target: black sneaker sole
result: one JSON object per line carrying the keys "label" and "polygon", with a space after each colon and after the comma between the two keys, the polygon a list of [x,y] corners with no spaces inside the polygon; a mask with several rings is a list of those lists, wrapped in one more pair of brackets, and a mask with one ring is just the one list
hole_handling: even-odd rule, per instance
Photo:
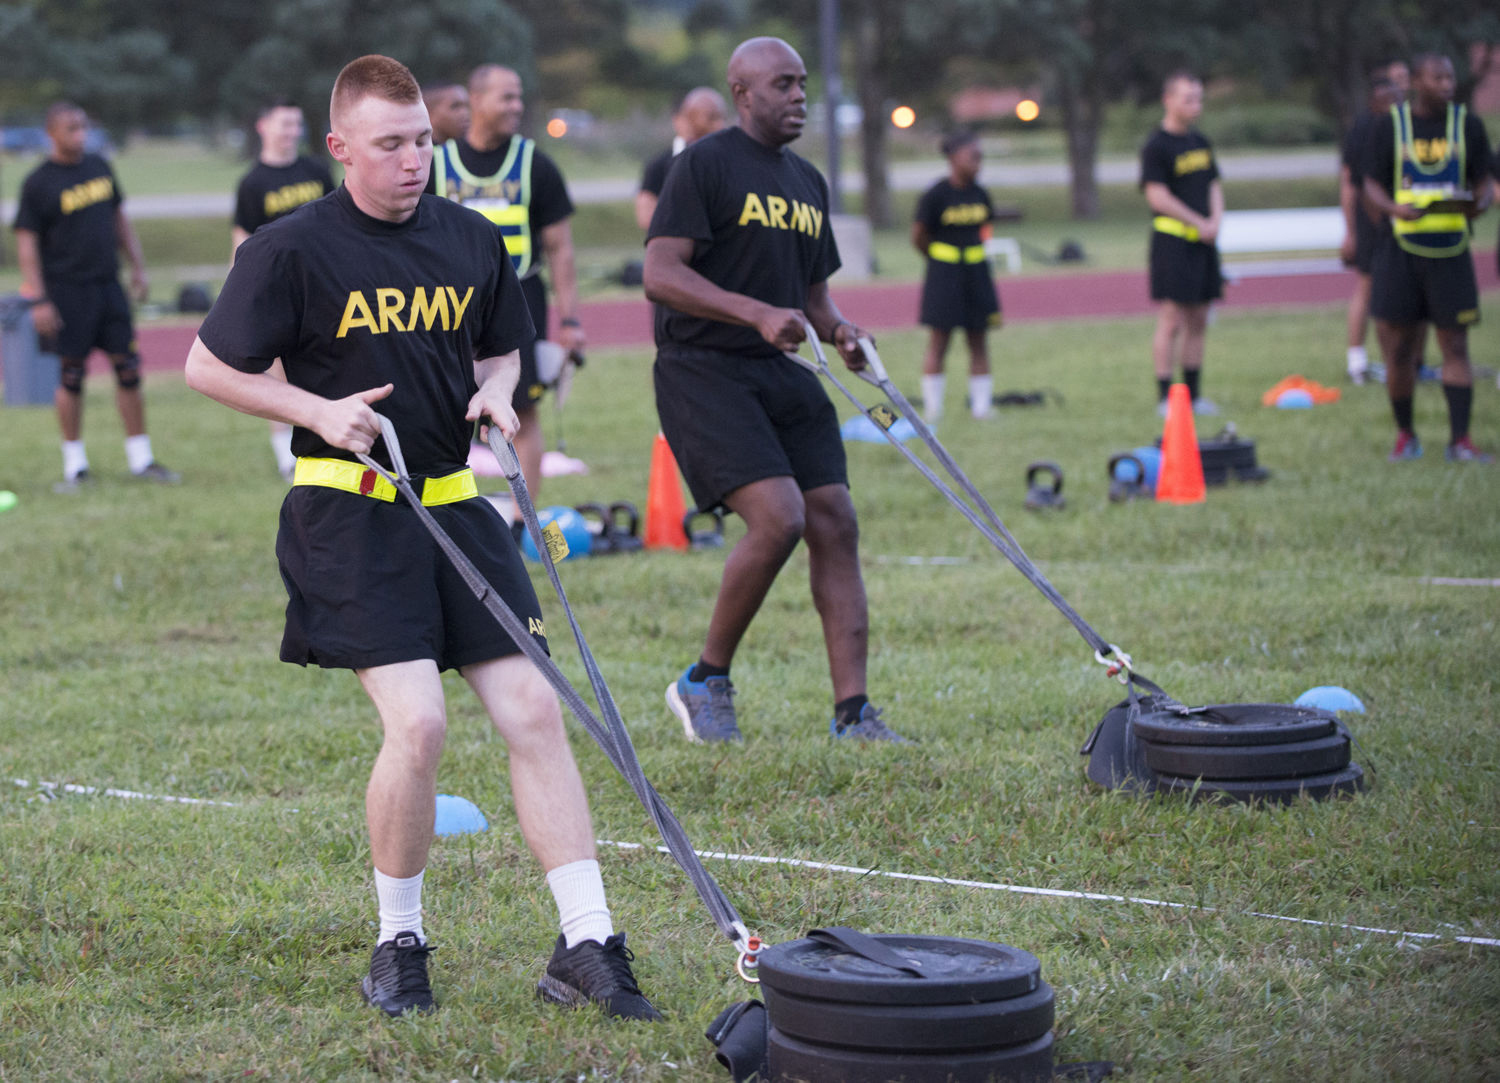
{"label": "black sneaker sole", "polygon": [[545,1001],[567,1007],[578,1008],[590,1003],[589,999],[577,989],[545,973],[537,982],[536,995]]}

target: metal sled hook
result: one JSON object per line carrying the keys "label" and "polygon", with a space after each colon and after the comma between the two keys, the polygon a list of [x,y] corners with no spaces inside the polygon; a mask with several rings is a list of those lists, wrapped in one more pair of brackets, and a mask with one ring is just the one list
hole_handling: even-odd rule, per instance
{"label": "metal sled hook", "polygon": [[1094,659],[1106,668],[1106,675],[1117,679],[1123,684],[1128,684],[1133,665],[1133,659],[1115,644],[1109,644],[1109,653],[1113,655],[1112,660],[1103,652],[1095,650]]}
{"label": "metal sled hook", "polygon": [[760,937],[751,935],[742,921],[736,920],[733,925],[734,935],[733,940],[739,951],[735,966],[736,971],[741,979],[751,984],[759,984],[760,980],[756,973],[759,964],[758,957],[765,944]]}

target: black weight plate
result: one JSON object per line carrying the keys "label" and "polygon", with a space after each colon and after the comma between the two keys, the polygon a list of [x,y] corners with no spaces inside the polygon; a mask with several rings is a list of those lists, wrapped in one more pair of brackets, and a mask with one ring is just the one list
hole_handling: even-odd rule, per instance
{"label": "black weight plate", "polygon": [[1020,949],[992,942],[951,937],[876,933],[875,939],[919,965],[926,977],[900,972],[818,941],[802,939],[773,945],[761,953],[758,972],[763,985],[778,992],[844,1003],[909,1004],[960,1004],[1008,999],[1034,991],[1040,982],[1040,965],[1036,957]]}
{"label": "black weight plate", "polygon": [[966,1054],[895,1054],[816,1046],[786,1036],[773,1027],[768,1032],[768,1062],[773,1083],[1045,1083],[1053,1078],[1053,1036],[1050,1032],[1032,1042],[991,1051]]}
{"label": "black weight plate", "polygon": [[[1292,802],[1304,793],[1313,800],[1341,794],[1351,794],[1364,788],[1363,769],[1351,762],[1344,770],[1327,774],[1281,779],[1231,780],[1203,781],[1197,792],[1198,799],[1217,798],[1238,802],[1260,801],[1283,804]],[[1158,774],[1157,779],[1157,792],[1189,792],[1199,783],[1197,779]]]}
{"label": "black weight plate", "polygon": [[1189,709],[1187,714],[1165,709],[1142,712],[1135,721],[1134,732],[1141,739],[1169,745],[1229,746],[1280,744],[1326,737],[1336,733],[1337,718],[1327,711],[1284,704],[1252,704],[1221,704]]}
{"label": "black weight plate", "polygon": [[1155,772],[1185,777],[1224,780],[1279,778],[1325,774],[1340,770],[1350,763],[1350,740],[1345,734],[1337,733],[1329,737],[1271,745],[1213,746],[1169,745],[1144,740],[1140,742],[1148,766]]}
{"label": "black weight plate", "polygon": [[966,1052],[1030,1042],[1051,1031],[1055,1013],[1055,996],[1050,986],[1042,981],[1037,989],[1023,996],[971,1004],[942,1004],[936,1005],[844,1003],[800,997],[765,989],[771,1025],[789,1037],[815,1044],[903,1052]]}

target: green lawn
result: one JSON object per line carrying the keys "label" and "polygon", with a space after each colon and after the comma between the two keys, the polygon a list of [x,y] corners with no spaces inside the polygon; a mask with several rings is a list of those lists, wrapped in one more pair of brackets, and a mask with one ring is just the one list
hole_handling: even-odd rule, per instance
{"label": "green lawn", "polygon": [[[996,939],[1034,952],[1057,993],[1059,1059],[1113,1059],[1129,1080],[1493,1079],[1500,1074],[1500,950],[1450,938],[1500,935],[1500,695],[1490,667],[1500,648],[1496,587],[1432,585],[1425,577],[1500,577],[1500,469],[1445,464],[1442,396],[1424,383],[1417,406],[1426,459],[1388,465],[1391,423],[1379,388],[1346,389],[1343,401],[1307,412],[1262,409],[1258,394],[1290,371],[1328,380],[1341,370],[1342,312],[1223,315],[1210,331],[1206,386],[1274,474],[1265,485],[1215,488],[1199,506],[1108,503],[1105,458],[1155,436],[1143,319],[1009,327],[994,338],[998,387],[1056,387],[1066,400],[977,424],[953,415],[940,434],[1065,597],[1147,675],[1187,702],[1290,701],[1311,685],[1340,684],[1363,698],[1369,713],[1347,717],[1378,783],[1356,799],[1279,808],[1197,806],[1091,788],[1076,749],[1119,694],[1069,625],[886,446],[848,447],[872,614],[872,694],[914,747],[851,748],[829,742],[826,664],[799,550],[775,588],[734,665],[746,746],[724,750],[688,746],[660,701],[663,687],[697,651],[724,554],[649,553],[565,564],[569,595],[629,724],[646,771],[699,847],[987,882],[1146,897],[1213,911],[1049,898],[765,865],[708,863],[751,927],[776,943],[823,924]],[[745,995],[731,956],[674,865],[652,851],[602,849],[615,920],[629,932],[643,983],[669,1017],[662,1026],[621,1026],[536,1006],[530,989],[554,939],[552,904],[509,813],[504,751],[456,680],[440,789],[478,802],[492,830],[435,844],[426,903],[440,1013],[394,1024],[360,1007],[354,985],[367,963],[374,916],[361,798],[379,731],[353,677],[276,662],[283,596],[272,553],[279,485],[261,423],[224,411],[163,376],[148,386],[155,446],[185,481],[170,490],[127,483],[106,377],[96,373],[88,395],[90,449],[99,484],[74,498],[50,494],[59,459],[49,410],[3,410],[0,481],[20,502],[0,519],[0,666],[7,678],[0,704],[0,1079],[724,1079],[701,1032],[720,1007]],[[647,355],[594,354],[566,411],[567,450],[592,465],[589,477],[548,480],[542,504],[643,499],[654,421]],[[602,755],[574,728],[600,838],[651,844],[652,825]],[[1022,510],[1026,463],[1045,456],[1065,467],[1068,508],[1042,517]],[[46,801],[12,777],[229,801],[233,808],[69,795]],[[1476,389],[1476,441],[1500,447],[1500,395],[1491,377]],[[910,394],[921,340],[915,332],[884,337],[886,362]],[[1476,359],[1500,357],[1494,320],[1474,332]],[[1343,929],[1341,923],[1440,934],[1428,941]],[[565,670],[583,682],[566,634],[553,634]],[[957,556],[959,564],[905,564],[910,556]]]}

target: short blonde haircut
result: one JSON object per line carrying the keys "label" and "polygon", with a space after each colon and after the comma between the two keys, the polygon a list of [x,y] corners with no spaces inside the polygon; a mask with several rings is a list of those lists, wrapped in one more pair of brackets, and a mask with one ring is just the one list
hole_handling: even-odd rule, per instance
{"label": "short blonde haircut", "polygon": [[369,54],[352,61],[344,67],[336,79],[331,96],[330,109],[330,122],[336,129],[346,113],[366,97],[373,97],[398,104],[413,104],[422,102],[420,86],[408,68],[392,58],[377,54]]}

